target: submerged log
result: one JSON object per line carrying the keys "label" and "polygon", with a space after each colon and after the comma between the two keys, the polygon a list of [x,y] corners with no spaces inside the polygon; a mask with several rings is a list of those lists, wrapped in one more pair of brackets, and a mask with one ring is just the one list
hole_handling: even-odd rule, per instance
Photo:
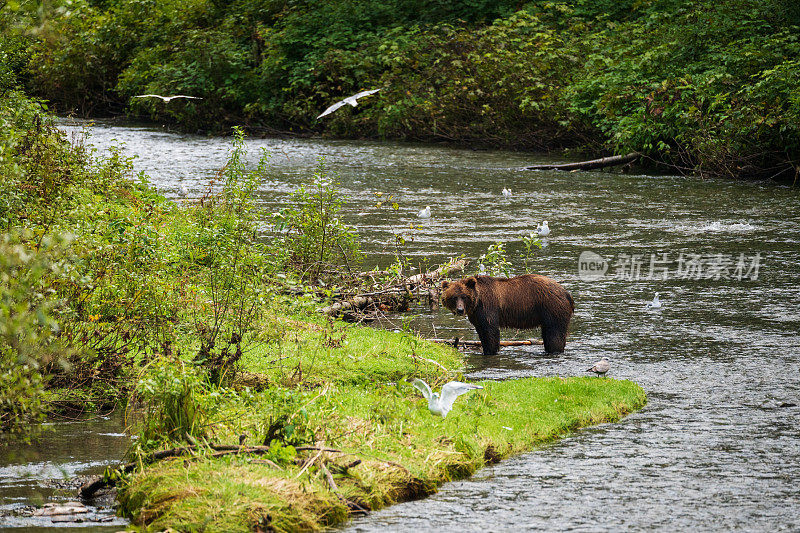
{"label": "submerged log", "polygon": [[[453,339],[430,338],[426,340],[433,342],[453,345],[455,347],[461,346],[480,347],[481,343],[480,341],[470,340],[462,340],[457,337]],[[500,341],[500,345],[505,347],[516,346],[543,345],[543,341],[538,339],[529,339],[527,340],[522,340]]]}
{"label": "submerged log", "polygon": [[640,157],[640,153],[632,152],[632,153],[579,162],[562,164],[549,164],[535,165],[524,167],[524,170],[561,170],[565,171],[580,170],[589,170],[619,165],[635,161]]}

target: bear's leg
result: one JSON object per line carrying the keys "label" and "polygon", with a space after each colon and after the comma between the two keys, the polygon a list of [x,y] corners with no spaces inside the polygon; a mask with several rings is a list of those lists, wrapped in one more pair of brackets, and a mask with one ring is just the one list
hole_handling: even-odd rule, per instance
{"label": "bear's leg", "polygon": [[568,325],[569,321],[558,320],[556,317],[550,316],[543,317],[542,328],[542,337],[545,350],[548,353],[559,353],[564,351],[566,341]]}
{"label": "bear's leg", "polygon": [[494,355],[499,352],[500,344],[500,331],[498,324],[499,317],[490,316],[482,310],[478,310],[473,316],[469,317],[475,328],[479,337],[484,355]]}
{"label": "bear's leg", "polygon": [[566,340],[566,332],[562,327],[548,326],[542,325],[542,335],[544,347],[547,353],[559,353],[564,351]]}
{"label": "bear's leg", "polygon": [[494,355],[499,352],[500,344],[500,329],[496,326],[487,325],[482,334],[482,331],[478,329],[478,334],[480,339],[484,355]]}

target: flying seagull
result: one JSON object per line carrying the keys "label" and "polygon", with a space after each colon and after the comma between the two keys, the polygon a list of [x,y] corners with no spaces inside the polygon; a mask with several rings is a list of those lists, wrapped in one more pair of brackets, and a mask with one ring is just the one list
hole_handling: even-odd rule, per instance
{"label": "flying seagull", "polygon": [[428,408],[432,414],[444,417],[451,411],[453,404],[457,397],[472,390],[484,388],[482,386],[464,383],[456,381],[452,381],[444,385],[442,389],[441,394],[432,392],[428,384],[417,377],[412,383],[414,387],[421,391],[424,396],[428,401]]}
{"label": "flying seagull", "polygon": [[162,100],[166,103],[169,103],[171,100],[180,98],[195,99],[203,99],[200,97],[191,96],[183,95],[179,95],[165,96],[154,94],[147,94],[143,95],[137,95],[133,98],[158,98]]}
{"label": "flying seagull", "polygon": [[652,308],[660,308],[662,305],[659,299],[659,294],[660,293],[656,292],[653,300],[647,304],[647,307]]}
{"label": "flying seagull", "polygon": [[430,206],[426,206],[425,208],[420,210],[418,213],[418,217],[424,219],[431,218],[431,211]]}
{"label": "flying seagull", "polygon": [[536,230],[536,234],[541,237],[545,237],[549,235],[550,233],[550,229],[548,225],[548,224],[547,220],[543,221],[541,225],[537,226]]}
{"label": "flying seagull", "polygon": [[327,115],[332,113],[338,109],[346,104],[356,107],[358,99],[373,94],[381,90],[379,89],[368,90],[360,92],[354,95],[348,97],[334,104],[329,107],[322,113],[317,117],[317,119],[321,118]]}
{"label": "flying seagull", "polygon": [[604,356],[599,361],[595,362],[593,366],[585,371],[590,372],[594,372],[597,376],[604,375],[609,371],[610,367],[610,363],[608,358]]}

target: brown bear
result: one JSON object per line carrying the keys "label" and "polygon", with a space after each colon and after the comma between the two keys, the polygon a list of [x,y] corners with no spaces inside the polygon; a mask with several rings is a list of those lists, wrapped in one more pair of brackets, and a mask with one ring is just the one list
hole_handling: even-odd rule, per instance
{"label": "brown bear", "polygon": [[530,329],[541,326],[545,352],[560,352],[564,350],[569,323],[574,311],[574,302],[570,294],[556,280],[540,275],[527,274],[510,278],[485,276],[471,276],[455,282],[444,281],[442,285],[442,300],[444,305],[456,315],[466,315],[477,331],[485,355],[494,355],[500,350],[500,328]]}

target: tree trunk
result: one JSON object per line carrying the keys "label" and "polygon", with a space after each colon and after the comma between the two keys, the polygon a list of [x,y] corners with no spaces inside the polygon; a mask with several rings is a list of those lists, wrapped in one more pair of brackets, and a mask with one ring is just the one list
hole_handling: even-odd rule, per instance
{"label": "tree trunk", "polygon": [[546,164],[529,166],[524,168],[524,170],[561,170],[565,171],[582,170],[589,170],[624,164],[634,161],[640,157],[639,153],[634,152],[624,155],[618,155],[580,162],[561,164]]}

